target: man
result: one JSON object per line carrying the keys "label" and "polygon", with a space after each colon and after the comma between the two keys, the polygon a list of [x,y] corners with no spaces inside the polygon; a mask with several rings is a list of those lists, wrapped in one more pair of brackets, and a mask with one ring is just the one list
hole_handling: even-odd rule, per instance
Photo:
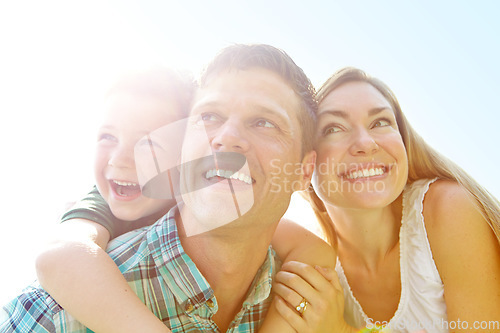
{"label": "man", "polygon": [[[257,330],[271,302],[270,292],[272,279],[280,264],[269,245],[274,232],[289,203],[293,191],[304,189],[308,186],[314,166],[315,154],[312,150],[315,104],[312,85],[303,72],[284,52],[268,45],[236,45],[224,49],[204,71],[191,112],[182,153],[184,162],[181,166],[181,189],[183,204],[170,210],[168,214],[148,229],[128,233],[111,242],[107,251],[116,263],[134,291],[145,303],[173,332],[196,331],[215,331],[248,332]],[[30,320],[40,324],[40,330],[82,332],[86,329],[67,313],[42,288],[34,288],[24,294],[24,307],[17,306],[11,314],[11,325],[27,320],[23,314],[28,303],[39,308],[38,316],[31,314]],[[197,158],[208,154],[214,155],[214,164],[196,163]],[[198,139],[205,135],[209,147],[200,148]],[[234,162],[240,154],[245,158],[244,168]]]}

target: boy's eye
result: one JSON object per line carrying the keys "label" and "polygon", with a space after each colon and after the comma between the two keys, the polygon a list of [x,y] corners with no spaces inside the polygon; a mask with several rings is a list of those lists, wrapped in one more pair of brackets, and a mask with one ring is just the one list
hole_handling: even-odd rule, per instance
{"label": "boy's eye", "polygon": [[138,146],[149,147],[153,147],[163,149],[163,147],[157,142],[148,137],[142,139],[135,145]]}
{"label": "boy's eye", "polygon": [[98,141],[109,141],[116,142],[117,140],[118,139],[114,136],[108,133],[103,133],[98,136]]}
{"label": "boy's eye", "polygon": [[264,119],[260,119],[256,121],[255,126],[258,127],[272,128],[276,128],[276,125],[273,123],[267,120]]}

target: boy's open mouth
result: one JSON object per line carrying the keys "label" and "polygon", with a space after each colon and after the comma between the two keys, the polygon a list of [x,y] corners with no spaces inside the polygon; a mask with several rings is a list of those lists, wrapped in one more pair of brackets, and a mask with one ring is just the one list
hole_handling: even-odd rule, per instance
{"label": "boy's open mouth", "polygon": [[117,180],[113,180],[110,182],[113,189],[119,196],[126,197],[130,197],[137,196],[141,194],[141,190],[139,185],[137,183],[122,181]]}

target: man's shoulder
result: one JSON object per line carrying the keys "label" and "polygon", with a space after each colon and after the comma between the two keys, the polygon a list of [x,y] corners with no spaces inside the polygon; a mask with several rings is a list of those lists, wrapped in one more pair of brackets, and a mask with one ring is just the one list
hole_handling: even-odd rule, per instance
{"label": "man's shoulder", "polygon": [[175,237],[174,233],[168,231],[172,228],[166,227],[170,222],[166,214],[153,225],[133,230],[111,240],[108,245],[106,251],[119,268],[122,274],[135,270],[140,266],[146,262],[154,261],[155,258],[161,256],[161,254],[168,250],[171,245],[171,240]]}
{"label": "man's shoulder", "polygon": [[123,273],[140,262],[144,260],[151,254],[151,250],[148,244],[148,234],[151,227],[145,227],[131,231],[111,240],[108,244],[106,251],[111,258],[117,265],[122,273]]}
{"label": "man's shoulder", "polygon": [[[56,327],[58,327],[57,331],[68,332],[64,328],[69,323],[73,321],[75,329],[70,332],[85,332],[85,328],[75,320],[70,318],[56,301],[43,289],[36,283],[25,289],[16,297],[3,307],[2,322],[0,325],[0,332],[56,332]],[[76,329],[77,325],[82,330]]]}

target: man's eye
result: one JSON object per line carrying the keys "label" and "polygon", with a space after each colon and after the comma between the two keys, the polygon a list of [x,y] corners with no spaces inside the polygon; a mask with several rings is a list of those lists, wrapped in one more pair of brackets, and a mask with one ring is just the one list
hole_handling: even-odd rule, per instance
{"label": "man's eye", "polygon": [[216,121],[218,119],[217,116],[211,113],[205,113],[201,115],[201,120],[205,122],[206,121]]}
{"label": "man's eye", "polygon": [[255,122],[256,127],[274,128],[276,128],[275,124],[267,120],[263,119],[260,119]]}
{"label": "man's eye", "polygon": [[216,124],[220,119],[220,118],[217,114],[213,113],[203,113],[191,118],[193,120],[188,123],[193,126],[200,127],[210,126]]}

